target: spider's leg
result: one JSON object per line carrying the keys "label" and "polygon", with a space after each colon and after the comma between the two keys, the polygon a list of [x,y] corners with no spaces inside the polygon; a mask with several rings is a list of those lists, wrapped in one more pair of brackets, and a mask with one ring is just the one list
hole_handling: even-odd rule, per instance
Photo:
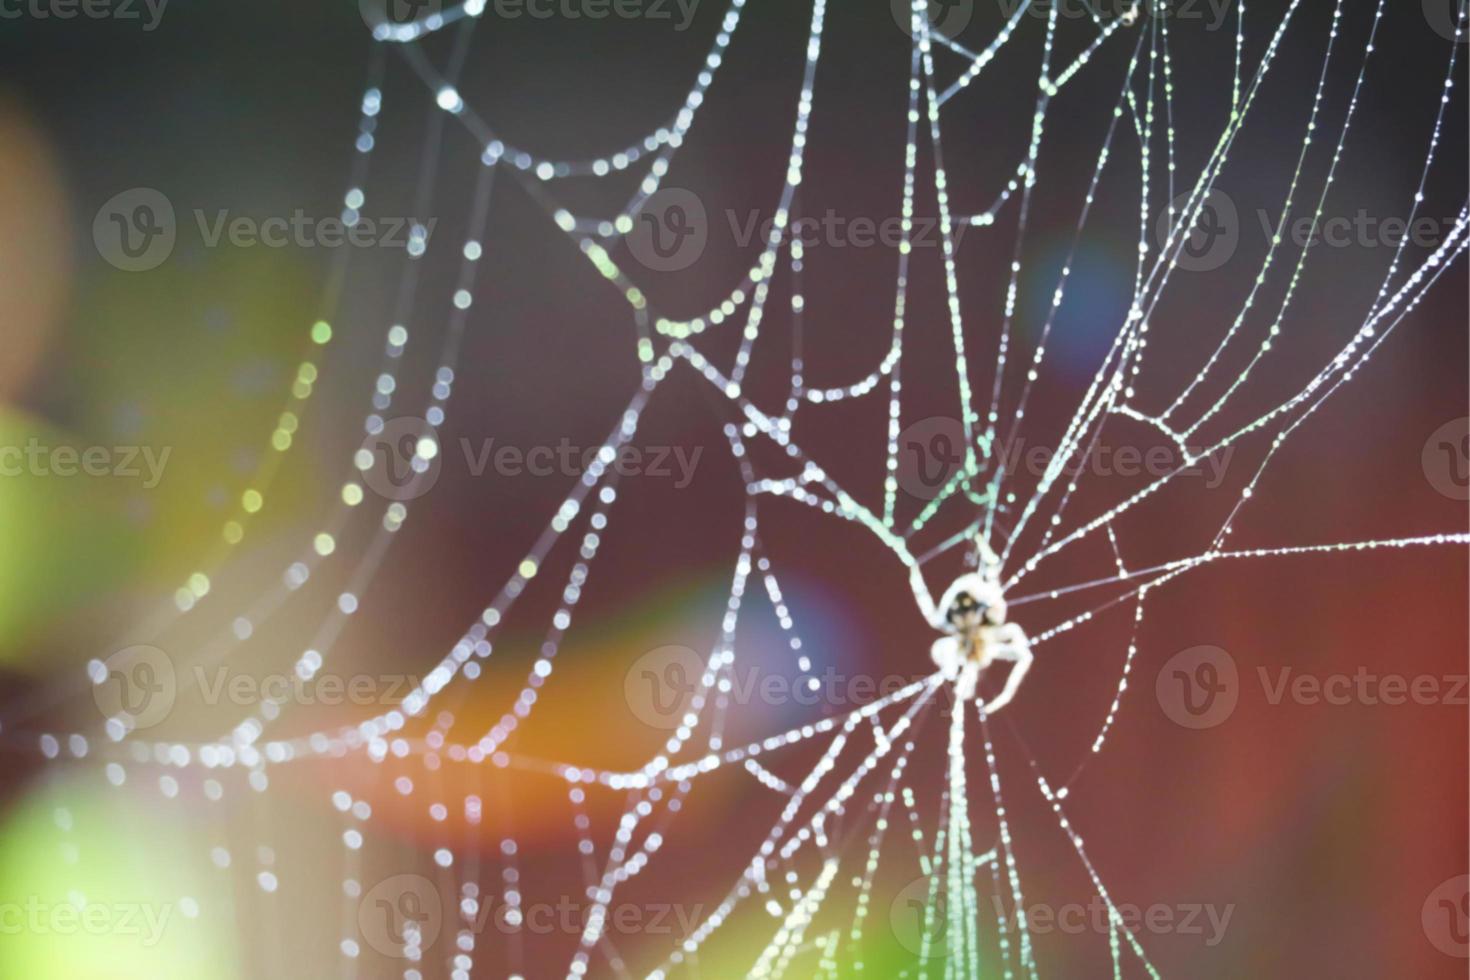
{"label": "spider's leg", "polygon": [[947,624],[945,620],[943,602],[937,608],[919,566],[913,564],[910,568],[910,585],[916,600],[925,619],[936,629],[947,629]]}
{"label": "spider's leg", "polygon": [[1009,660],[1013,663],[1001,693],[985,705],[984,709],[987,714],[992,714],[1004,707],[1013,699],[1031,666],[1034,659],[1029,643],[1022,632],[1016,631],[1019,636],[1008,637],[1006,642],[996,648],[992,655],[997,660]]}
{"label": "spider's leg", "polygon": [[965,650],[960,638],[954,635],[946,635],[936,640],[931,646],[930,654],[933,661],[947,679],[953,680],[958,677],[965,660]]}
{"label": "spider's leg", "polygon": [[976,661],[967,659],[961,668],[956,683],[956,697],[962,701],[972,700],[976,694],[979,679],[982,669]]}

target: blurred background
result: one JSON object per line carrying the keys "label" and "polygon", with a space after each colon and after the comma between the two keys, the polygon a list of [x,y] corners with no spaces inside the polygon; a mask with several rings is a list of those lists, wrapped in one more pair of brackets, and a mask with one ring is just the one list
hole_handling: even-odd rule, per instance
{"label": "blurred background", "polygon": [[[403,56],[371,42],[371,4],[181,1],[63,18],[60,3],[6,7],[0,39],[0,447],[41,447],[0,478],[0,772],[0,973],[20,978],[404,976],[355,918],[363,893],[402,874],[438,881],[434,852],[448,845],[491,895],[564,911],[535,933],[484,923],[472,975],[559,976],[582,928],[582,830],[605,854],[622,800],[534,772],[452,762],[426,750],[375,764],[362,753],[268,767],[268,784],[134,757],[106,743],[87,664],[146,644],[178,670],[178,700],[146,737],[194,742],[222,735],[256,712],[266,678],[288,678],[344,590],[359,604],[333,643],[335,677],[367,680],[363,698],[314,694],[287,704],[271,736],[335,729],[380,714],[446,655],[517,568],[582,471],[493,463],[495,450],[600,446],[640,382],[631,312],[506,166],[497,177],[433,485],[416,500],[368,584],[349,580],[387,503],[373,492],[326,547],[339,553],[258,626],[238,623],[339,513],[393,324],[407,327],[390,416],[422,414],[450,317],[484,147],[445,114]],[[1441,546],[1216,562],[1151,593],[1126,698],[1105,747],[1070,784],[1067,811],[1112,899],[1171,915],[1137,934],[1161,975],[1462,977],[1466,954],[1466,567],[1463,547]],[[743,480],[721,430],[734,413],[695,372],[677,368],[651,399],[634,440],[645,465],[624,479],[548,686],[507,747],[526,757],[626,770],[650,758],[671,732],[640,694],[642,672],[717,643],[744,517]],[[1276,547],[1465,531],[1470,482],[1465,263],[1457,262],[1361,371],[1284,446],[1234,523],[1229,547]],[[805,250],[802,351],[809,387],[845,385],[869,373],[889,347],[897,248],[854,232],[858,219],[892,227],[900,214],[909,41],[887,4],[829,6],[797,214],[835,217]],[[459,93],[505,140],[555,160],[612,152],[673,118],[726,13],[714,0],[605,17],[489,11],[459,53],[453,27],[419,46],[432,65],[463,58]],[[1221,438],[1301,388],[1358,330],[1396,251],[1382,221],[1409,215],[1444,85],[1449,6],[1409,4],[1387,10],[1323,214],[1356,222],[1346,243],[1313,246],[1276,344],[1200,442]],[[786,168],[811,6],[753,0],[664,186],[692,192],[707,215],[705,246],[681,269],[649,268],[623,244],[612,253],[663,316],[692,316],[722,299],[755,257]],[[864,530],[784,499],[761,499],[761,540],[823,695],[765,697],[732,707],[725,745],[761,738],[871,701],[855,681],[924,677],[932,640],[897,561]],[[1333,12],[1302,8],[1219,183],[1235,210],[1235,242],[1209,271],[1179,271],[1154,317],[1136,404],[1161,409],[1188,383],[1246,301],[1297,164]],[[1055,912],[1093,902],[1096,890],[1033,780],[1067,784],[1108,712],[1129,645],[1131,603],[1044,644],[1022,693],[992,728],[1027,903]],[[646,975],[684,933],[637,916],[703,920],[736,880],[786,799],[735,766],[695,785],[649,869],[619,892],[637,918],[592,959],[591,975]],[[1124,122],[1078,250],[1020,438],[1053,447],[1128,309],[1139,235],[1138,139]],[[1025,239],[1013,346],[1030,361],[1138,32],[1159,29],[1147,10],[1055,98],[1047,119]],[[945,163],[957,212],[988,209],[1024,156],[1046,19],[1028,16],[991,67],[945,108]],[[1255,472],[1272,436],[1258,432],[1198,477],[1182,479],[1117,522],[1119,556],[1134,569],[1203,551]],[[1235,11],[1203,5],[1169,14],[1180,193],[1200,170],[1229,114]],[[581,530],[551,555],[497,633],[484,673],[447,693],[456,738],[471,743],[507,713],[544,643]],[[905,337],[903,422],[927,440],[959,414],[937,231],[915,241]],[[867,398],[803,408],[793,434],[860,501],[880,505],[888,399],[883,385]],[[973,383],[983,406],[991,387],[1017,212],[1013,200],[992,227],[966,227],[957,258]],[[905,816],[888,839],[862,947],[869,976],[915,969],[917,945],[908,906],[919,871]],[[1347,3],[1295,215],[1315,206],[1361,59],[1373,5]],[[1420,215],[1435,221],[1404,253],[1406,270],[1427,256],[1465,202],[1464,49]],[[1233,708],[1194,728],[1171,717],[1168,664],[1195,647],[1218,648],[1236,672]],[[735,643],[748,678],[793,681],[792,650],[762,587],[752,578]],[[745,391],[762,406],[784,398],[792,341],[789,276],[778,274]],[[167,257],[136,271],[106,243],[111,214],[157,204],[159,194],[175,215]],[[756,907],[733,919],[679,976],[738,976],[780,923]],[[1040,972],[1068,978],[1106,975],[1108,929],[1037,930]],[[1242,369],[1281,306],[1296,251],[1274,269],[1221,376],[1190,403],[1204,409]],[[1051,559],[1017,588],[1028,594],[1110,575],[1115,555],[1096,540]],[[637,187],[634,169],[603,181],[575,178],[551,189],[579,214],[614,215]],[[935,711],[909,764],[930,834],[943,766],[943,721]],[[1077,525],[1144,484],[1120,462],[1084,480],[1064,526]],[[357,178],[382,236],[363,246],[321,240]],[[1012,7],[974,2],[939,22],[972,51],[990,43]],[[1012,617],[1034,635],[1116,593],[1015,605]],[[211,230],[299,216],[315,231],[279,247]],[[975,520],[975,507],[956,500],[914,539],[918,554]],[[1285,3],[1249,8],[1245,63],[1257,65]],[[399,292],[410,222],[433,223],[411,298]],[[1144,425],[1113,419],[1103,442],[1142,453],[1165,444]],[[1079,8],[1063,16],[1057,51],[1074,58],[1097,33]],[[767,762],[778,778],[798,782],[822,751],[809,742]],[[732,363],[740,329],[729,323],[696,341],[717,365]],[[419,969],[448,976],[456,950],[447,919]],[[916,214],[936,215],[927,140],[921,139]],[[356,148],[365,84],[380,92],[369,155]],[[923,480],[902,480],[898,517],[910,521],[927,504]],[[936,594],[963,566],[955,549],[925,568]],[[1310,695],[1310,683],[1355,678],[1341,704]],[[767,446],[753,454],[763,476],[791,475]],[[966,62],[939,50],[938,74],[947,84]],[[372,808],[367,821],[333,803],[334,790]],[[792,975],[816,974],[821,951],[806,951]],[[91,927],[55,911],[102,907]],[[864,851],[867,828],[853,807],[851,845]],[[467,794],[485,801],[480,820],[462,817]],[[200,608],[176,615],[181,583]],[[997,831],[978,804],[976,839]]]}

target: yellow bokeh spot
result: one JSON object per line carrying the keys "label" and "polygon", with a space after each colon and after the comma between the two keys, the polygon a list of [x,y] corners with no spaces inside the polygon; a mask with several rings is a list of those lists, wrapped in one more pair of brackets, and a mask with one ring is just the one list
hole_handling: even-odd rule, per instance
{"label": "yellow bokeh spot", "polygon": [[[212,868],[180,856],[205,853],[212,840],[199,821],[191,822],[184,809],[160,806],[141,792],[107,786],[95,775],[78,773],[75,778],[38,784],[21,799],[9,805],[0,832],[0,884],[6,897],[5,941],[0,944],[0,976],[44,980],[155,980],[160,977],[188,977],[192,980],[232,980],[242,975],[230,917],[234,899],[227,880]],[[55,823],[59,807],[76,821],[72,832],[60,832]],[[128,828],[124,842],[120,827]]]}
{"label": "yellow bokeh spot", "polygon": [[538,568],[537,563],[531,559],[526,559],[520,563],[519,569],[519,574],[524,578],[529,579],[535,576]]}
{"label": "yellow bokeh spot", "polygon": [[323,532],[318,534],[314,540],[314,548],[319,555],[324,556],[330,555],[335,550],[335,542],[331,534]]}
{"label": "yellow bokeh spot", "polygon": [[359,484],[350,482],[344,485],[342,489],[342,498],[344,502],[350,506],[355,506],[362,502],[364,496],[362,488]]}
{"label": "yellow bokeh spot", "polygon": [[236,521],[232,520],[224,525],[223,532],[223,536],[226,542],[233,545],[239,543],[243,538],[244,534],[244,530],[241,524]]}
{"label": "yellow bokeh spot", "polygon": [[263,497],[260,492],[254,489],[247,489],[242,496],[242,505],[245,511],[252,514],[258,512],[263,505]]}

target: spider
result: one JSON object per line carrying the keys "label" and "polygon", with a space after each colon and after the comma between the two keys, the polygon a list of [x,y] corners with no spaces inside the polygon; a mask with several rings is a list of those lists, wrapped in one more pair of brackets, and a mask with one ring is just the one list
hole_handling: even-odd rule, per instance
{"label": "spider", "polygon": [[928,609],[931,625],[946,634],[931,644],[931,658],[948,680],[956,684],[957,697],[968,701],[975,698],[980,677],[997,660],[1009,660],[1012,664],[1001,693],[981,707],[986,714],[992,714],[1009,704],[1017,692],[1034,659],[1027,635],[1018,624],[1006,621],[1007,608],[1000,582],[1000,563],[983,537],[977,540],[982,562],[979,570],[962,575],[948,587],[937,605]]}

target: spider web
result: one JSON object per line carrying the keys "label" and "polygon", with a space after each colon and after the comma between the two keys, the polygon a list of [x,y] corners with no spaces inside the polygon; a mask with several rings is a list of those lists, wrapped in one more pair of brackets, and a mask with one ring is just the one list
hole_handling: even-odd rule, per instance
{"label": "spider web", "polygon": [[[246,801],[248,848],[214,847],[209,857],[266,906],[293,883],[271,848],[281,820],[264,817],[278,773],[315,760],[370,759],[395,791],[444,830],[423,881],[450,898],[436,915],[415,915],[438,897],[389,895],[405,926],[374,942],[360,912],[371,897],[382,804],[339,783],[324,788],[343,823],[341,975],[466,976],[541,971],[554,955],[565,975],[687,976],[722,935],[735,934],[748,976],[851,976],[865,968],[865,942],[895,880],[913,879],[920,922],[903,976],[1039,976],[1018,837],[1057,833],[1103,904],[1111,975],[1159,975],[1142,940],[1128,927],[1068,807],[1069,790],[1126,709],[1148,601],[1196,569],[1287,556],[1466,544],[1465,532],[1240,548],[1230,542],[1266,470],[1318,410],[1345,387],[1468,247],[1470,215],[1463,205],[1441,242],[1420,255],[1399,242],[1368,306],[1304,380],[1263,407],[1245,409],[1247,382],[1304,319],[1293,304],[1313,253],[1279,232],[1300,216],[1321,221],[1371,74],[1374,39],[1394,19],[1386,4],[1333,6],[1309,114],[1259,276],[1183,385],[1149,361],[1150,332],[1181,329],[1165,304],[1221,176],[1265,100],[1288,35],[1311,29],[1297,0],[1273,18],[1236,7],[1228,109],[1199,173],[1180,172],[1170,17],[1091,15],[1086,43],[1071,46],[1058,4],[1035,10],[1021,2],[978,52],[934,30],[922,3],[911,11],[901,223],[889,348],[866,376],[830,387],[809,387],[803,318],[822,315],[822,297],[803,294],[803,244],[793,237],[829,8],[813,0],[783,182],[760,254],[720,302],[687,317],[658,309],[619,250],[692,130],[740,28],[746,0],[731,1],[697,76],[669,122],[617,151],[578,160],[549,160],[502,137],[459,85],[485,5],[471,2],[420,21],[377,29],[344,208],[349,223],[362,216],[389,61],[401,58],[421,83],[427,125],[414,189],[417,213],[429,213],[446,127],[461,127],[484,149],[468,219],[453,295],[429,391],[417,395],[411,484],[377,516],[358,481],[377,461],[360,448],[341,500],[273,587],[240,609],[190,661],[221,663],[335,564],[348,585],[307,638],[294,670],[304,680],[321,673],[414,506],[416,481],[432,480],[473,307],[480,257],[494,239],[494,199],[518,191],[541,205],[632,320],[639,380],[584,474],[554,507],[534,543],[450,650],[397,707],[353,724],[277,736],[290,698],[269,698],[213,739],[151,741],[124,709],[97,732],[26,734],[55,765],[96,765],[112,786],[154,779],[167,800]],[[1064,635],[1109,613],[1132,617],[1112,703],[1070,772],[1047,772],[1016,731],[930,674],[856,708],[728,745],[747,598],[769,604],[785,637],[796,682],[816,684],[822,657],[804,644],[761,530],[772,497],[856,527],[904,569],[918,607],[932,620],[934,573],[958,554],[973,567],[977,534],[1001,554],[1008,602],[1043,660]],[[620,496],[615,461],[676,372],[705,385],[744,483],[744,521],[720,625],[683,717],[658,752],[633,768],[610,769],[517,751],[516,734],[544,701]],[[1033,390],[1053,365],[1052,334],[1105,177],[1137,193],[1136,261],[1128,307],[1039,476],[1010,470],[1003,449],[1028,427]],[[905,363],[916,203],[921,185],[933,188],[963,446],[962,460],[933,500],[906,516],[899,487]],[[642,882],[668,895],[679,872],[665,845],[703,786],[741,772],[772,795],[775,819],[759,815],[755,847],[742,846],[719,894],[676,936],[644,936],[629,950],[611,920],[622,895]],[[1017,322],[1030,216],[1046,183],[1038,162],[1059,93],[1085,83],[1112,112],[1043,321],[1029,350]],[[574,941],[544,954],[520,922],[534,884],[520,864],[514,802],[491,791],[495,772],[546,782],[567,796],[585,900]],[[1126,521],[1210,455],[1248,445],[1255,466],[1226,513],[1172,559],[1132,563]],[[955,183],[945,165],[944,131],[986,85],[1032,104],[1030,134],[1002,188]],[[266,467],[221,533],[221,543],[142,632],[157,636],[207,607],[213,578],[246,538],[319,378],[316,355],[302,361]],[[573,552],[535,661],[495,722],[478,731],[460,713],[467,689],[495,672],[494,641],[522,595],[559,586],[542,571]],[[796,422],[830,404],[887,396],[884,469],[861,489],[830,474],[822,446],[797,438]],[[1180,451],[1180,465],[1098,505],[1085,485],[1105,428],[1141,425]],[[397,283],[394,316],[363,429],[371,439],[391,427],[405,349],[421,339],[407,331],[426,258],[439,255],[415,226]],[[1013,218],[999,309],[967,311],[960,300],[959,229],[997,236]],[[637,191],[613,216],[581,215],[558,200],[559,181],[637,175]],[[758,347],[774,344],[771,323],[790,327],[786,397],[764,401],[749,382]],[[1460,48],[1446,45],[1445,85],[1416,188],[1399,190],[1412,225],[1436,162]],[[1030,42],[1040,53],[1029,83],[993,77],[1001,51]],[[327,285],[313,341],[326,345],[348,273],[345,252]],[[1054,826],[1016,828],[1006,801],[1038,792]],[[512,927],[504,944],[486,943],[478,924],[493,903]],[[1338,28],[1349,16],[1372,18],[1366,45],[1349,45]],[[1021,757],[1032,785],[1002,784],[1001,755]],[[717,357],[705,340],[738,330],[734,359]],[[448,33],[448,58],[438,65],[424,42]],[[112,663],[89,664],[91,685],[110,684]],[[504,831],[488,844],[480,828],[493,808]],[[1306,161],[1325,146],[1330,165],[1315,179]],[[773,285],[785,280],[790,308],[772,311]],[[920,773],[925,755],[945,760],[939,779]],[[1121,78],[1099,56],[1122,48]],[[1328,95],[1346,85],[1344,107],[1330,111]],[[1069,572],[1040,586],[1062,555]],[[1143,396],[1163,383],[1172,394],[1160,403]],[[26,731],[14,709],[5,730]]]}

